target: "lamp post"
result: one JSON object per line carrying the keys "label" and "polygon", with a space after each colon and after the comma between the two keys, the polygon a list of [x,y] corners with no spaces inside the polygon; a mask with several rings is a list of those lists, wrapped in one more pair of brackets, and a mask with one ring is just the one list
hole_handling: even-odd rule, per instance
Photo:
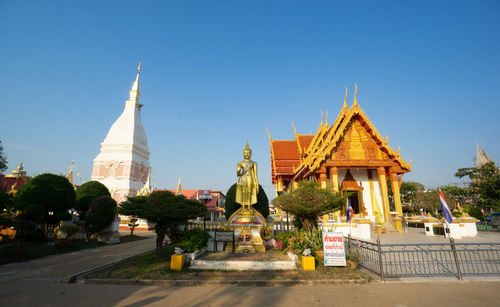
{"label": "lamp post", "polygon": [[[207,203],[211,200],[212,200],[212,195],[207,192],[209,191],[205,190],[203,194],[199,196],[199,200],[203,202],[205,206],[206,207],[207,207]],[[203,230],[207,229],[206,228],[206,213],[203,220]]]}

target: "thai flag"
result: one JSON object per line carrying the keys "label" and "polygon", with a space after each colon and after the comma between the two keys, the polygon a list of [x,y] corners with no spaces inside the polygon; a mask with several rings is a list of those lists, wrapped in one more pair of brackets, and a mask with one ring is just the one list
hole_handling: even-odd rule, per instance
{"label": "thai flag", "polygon": [[442,206],[442,210],[444,218],[447,224],[452,223],[452,219],[451,212],[448,206],[444,196],[441,190],[439,188],[440,196],[440,201]]}
{"label": "thai flag", "polygon": [[346,197],[347,214],[347,222],[350,222],[354,214],[354,211],[352,207],[349,199],[347,198]]}

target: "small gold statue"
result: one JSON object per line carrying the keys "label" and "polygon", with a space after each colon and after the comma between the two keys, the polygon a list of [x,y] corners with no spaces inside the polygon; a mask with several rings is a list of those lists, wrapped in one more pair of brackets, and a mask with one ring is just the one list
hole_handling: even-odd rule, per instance
{"label": "small gold statue", "polygon": [[241,204],[244,211],[249,211],[253,204],[257,203],[257,195],[259,191],[259,185],[257,175],[257,163],[251,160],[252,151],[249,146],[247,141],[246,147],[244,148],[243,153],[244,160],[237,163],[237,172],[238,180],[236,190],[236,203]]}

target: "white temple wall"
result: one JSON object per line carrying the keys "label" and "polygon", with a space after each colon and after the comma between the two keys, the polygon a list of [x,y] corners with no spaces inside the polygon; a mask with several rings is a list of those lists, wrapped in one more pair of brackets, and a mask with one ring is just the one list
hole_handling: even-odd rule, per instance
{"label": "white temple wall", "polygon": [[[369,218],[373,221],[375,221],[375,216],[374,214],[369,182],[368,175],[368,169],[364,169],[358,170],[350,169],[351,174],[359,185],[361,181],[361,185],[363,188],[362,195],[363,199],[363,203],[366,209]],[[374,197],[375,197],[378,203],[379,207],[383,215],[384,211],[381,191],[376,170],[371,170],[372,174],[373,188]],[[347,169],[340,169],[338,174],[339,178],[339,185],[341,185],[347,173]]]}

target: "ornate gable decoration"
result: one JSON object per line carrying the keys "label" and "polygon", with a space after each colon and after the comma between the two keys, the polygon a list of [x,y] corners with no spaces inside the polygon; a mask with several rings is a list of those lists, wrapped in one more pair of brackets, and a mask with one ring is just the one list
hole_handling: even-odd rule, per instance
{"label": "ornate gable decoration", "polygon": [[309,171],[313,171],[321,167],[322,163],[328,159],[337,160],[386,160],[395,162],[403,172],[411,171],[411,161],[408,165],[402,158],[399,149],[397,153],[388,144],[388,140],[384,140],[376,128],[357,102],[356,96],[357,92],[357,87],[356,87],[353,105],[349,109],[346,104],[347,92],[347,88],[344,104],[334,124],[329,127],[322,122],[303,158],[300,165],[294,169],[294,173],[301,173],[305,168]]}

